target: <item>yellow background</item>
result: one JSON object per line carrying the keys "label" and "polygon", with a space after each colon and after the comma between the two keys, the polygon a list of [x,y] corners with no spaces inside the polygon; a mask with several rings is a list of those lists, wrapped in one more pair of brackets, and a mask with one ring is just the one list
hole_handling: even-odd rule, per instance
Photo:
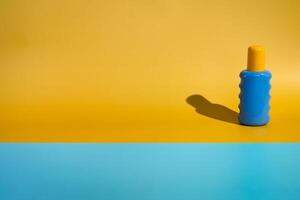
{"label": "yellow background", "polygon": [[[268,141],[287,142],[300,141],[300,4],[298,0],[275,1],[247,0],[213,0],[207,1],[191,0],[171,1],[173,0],[132,1],[114,0],[110,1],[82,0],[0,0],[0,141],[50,141],[145,142],[259,142]],[[211,102],[223,105],[238,112],[239,72],[246,67],[247,47],[252,44],[263,44],[267,51],[267,65],[273,76],[272,80],[271,121],[266,127],[247,127],[210,118],[197,113],[194,108],[185,101],[188,97],[195,94],[202,95]]]}

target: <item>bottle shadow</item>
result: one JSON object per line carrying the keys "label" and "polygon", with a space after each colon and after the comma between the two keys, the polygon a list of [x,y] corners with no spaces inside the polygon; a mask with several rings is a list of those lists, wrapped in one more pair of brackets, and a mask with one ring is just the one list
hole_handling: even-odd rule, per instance
{"label": "bottle shadow", "polygon": [[204,97],[201,95],[195,94],[186,98],[186,102],[195,108],[197,113],[214,119],[226,122],[235,124],[239,124],[238,117],[238,113],[222,105],[212,103],[209,101]]}

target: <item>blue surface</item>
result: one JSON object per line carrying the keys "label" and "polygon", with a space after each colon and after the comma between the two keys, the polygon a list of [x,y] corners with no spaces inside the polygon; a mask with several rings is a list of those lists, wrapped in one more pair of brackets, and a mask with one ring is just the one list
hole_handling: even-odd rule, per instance
{"label": "blue surface", "polygon": [[135,200],[151,199],[172,200],[181,199],[185,200],[202,199],[237,199],[241,200],[254,199],[284,199],[300,199],[300,144],[0,144],[0,200],[34,199],[41,200],[75,200],[79,199],[86,200],[92,199],[103,200],[110,199]]}
{"label": "blue surface", "polygon": [[240,73],[241,82],[240,85],[240,102],[239,107],[240,111],[239,118],[240,123],[247,125],[254,126],[263,125],[269,122],[270,98],[270,94],[269,94],[271,86],[270,84],[271,74],[269,71],[257,72],[253,72],[245,70]]}

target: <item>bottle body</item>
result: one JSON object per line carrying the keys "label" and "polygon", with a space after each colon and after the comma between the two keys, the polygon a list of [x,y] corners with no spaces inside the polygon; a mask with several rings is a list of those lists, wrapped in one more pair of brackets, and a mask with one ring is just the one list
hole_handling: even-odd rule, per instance
{"label": "bottle body", "polygon": [[240,93],[239,97],[240,99],[239,110],[240,108],[239,120],[241,124],[252,126],[258,126],[263,125],[268,123],[270,118],[269,115],[270,105],[269,100],[270,102],[270,94],[269,94],[271,86],[270,84],[270,80],[272,76],[269,71],[255,72],[245,70],[240,73],[241,82],[240,85]]}

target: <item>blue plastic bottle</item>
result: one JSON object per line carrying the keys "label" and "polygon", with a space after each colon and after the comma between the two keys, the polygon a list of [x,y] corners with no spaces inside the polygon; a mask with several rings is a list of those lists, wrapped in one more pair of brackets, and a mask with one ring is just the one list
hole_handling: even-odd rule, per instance
{"label": "blue plastic bottle", "polygon": [[240,111],[239,116],[239,120],[241,124],[252,126],[259,126],[264,125],[268,123],[270,119],[269,115],[270,105],[270,94],[269,94],[271,86],[270,84],[271,74],[269,71],[265,70],[265,51],[263,47],[256,45],[248,48],[248,63],[247,70],[242,71],[240,74],[241,81],[240,86],[240,96],[239,94],[240,102],[239,107]]}

